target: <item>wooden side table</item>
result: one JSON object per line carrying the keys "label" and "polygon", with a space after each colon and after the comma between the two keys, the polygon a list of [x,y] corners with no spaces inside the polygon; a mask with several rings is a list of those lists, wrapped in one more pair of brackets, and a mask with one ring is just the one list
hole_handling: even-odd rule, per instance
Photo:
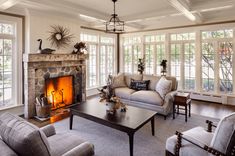
{"label": "wooden side table", "polygon": [[[175,96],[173,104],[173,119],[175,119],[175,113],[183,115],[185,115],[185,122],[187,122],[187,116],[189,115],[190,118],[191,116],[191,103],[190,94],[188,93],[182,93],[178,92]],[[184,113],[180,113],[179,109],[180,110],[184,110],[185,111]],[[176,107],[177,105],[177,109]]]}

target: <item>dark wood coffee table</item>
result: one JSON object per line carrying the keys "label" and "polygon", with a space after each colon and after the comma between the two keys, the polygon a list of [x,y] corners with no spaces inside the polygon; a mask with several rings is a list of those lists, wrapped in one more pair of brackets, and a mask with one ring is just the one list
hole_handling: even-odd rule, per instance
{"label": "dark wood coffee table", "polygon": [[153,137],[155,134],[154,121],[154,116],[158,113],[153,111],[135,107],[129,106],[127,106],[127,111],[125,112],[120,112],[120,110],[116,111],[115,115],[113,115],[106,113],[106,108],[105,104],[102,104],[98,102],[96,103],[85,103],[76,105],[71,107],[70,109],[71,113],[70,118],[70,129],[72,129],[73,121],[73,116],[76,115],[98,123],[127,133],[129,137],[130,155],[131,156],[133,156],[133,146],[134,136],[135,132],[145,125],[147,123],[151,120],[151,127]]}

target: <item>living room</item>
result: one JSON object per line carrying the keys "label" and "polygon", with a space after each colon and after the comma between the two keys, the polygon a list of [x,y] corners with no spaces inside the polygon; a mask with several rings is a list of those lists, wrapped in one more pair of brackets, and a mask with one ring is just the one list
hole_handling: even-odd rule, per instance
{"label": "living room", "polygon": [[234,83],[235,63],[234,59],[235,29],[235,0],[149,0],[145,1],[127,0],[105,0],[101,2],[93,0],[0,0],[0,143],[0,155],[62,155],[66,156],[75,155],[81,156],[86,155],[141,155],[182,155],[186,156],[209,155],[234,155],[235,147],[235,94]]}

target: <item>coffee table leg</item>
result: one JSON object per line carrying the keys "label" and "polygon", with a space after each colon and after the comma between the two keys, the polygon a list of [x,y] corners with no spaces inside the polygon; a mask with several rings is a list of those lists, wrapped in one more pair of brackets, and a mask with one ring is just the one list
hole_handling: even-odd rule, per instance
{"label": "coffee table leg", "polygon": [[71,114],[70,117],[70,130],[72,130],[73,120],[73,114]]}
{"label": "coffee table leg", "polygon": [[129,142],[130,152],[130,156],[133,156],[133,147],[134,137],[134,133],[128,133],[129,137]]}
{"label": "coffee table leg", "polygon": [[153,137],[155,134],[155,123],[154,125],[155,121],[154,123],[154,117],[152,117],[151,122],[151,127]]}

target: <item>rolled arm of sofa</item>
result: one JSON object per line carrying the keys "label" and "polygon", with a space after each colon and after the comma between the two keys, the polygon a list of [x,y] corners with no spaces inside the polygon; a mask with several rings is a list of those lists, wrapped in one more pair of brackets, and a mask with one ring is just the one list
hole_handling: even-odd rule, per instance
{"label": "rolled arm of sofa", "polygon": [[63,156],[93,156],[94,154],[94,145],[88,142],[85,142],[83,143],[69,151],[62,155]]}
{"label": "rolled arm of sofa", "polygon": [[177,91],[170,91],[172,92],[167,93],[164,100],[164,105],[163,106],[165,111],[165,115],[169,114],[172,110],[173,108],[172,109],[173,105],[174,97],[176,95]]}
{"label": "rolled arm of sofa", "polygon": [[47,137],[49,137],[56,134],[56,133],[55,129],[53,125],[48,125],[46,126],[45,126],[41,128],[40,128],[44,133]]}

